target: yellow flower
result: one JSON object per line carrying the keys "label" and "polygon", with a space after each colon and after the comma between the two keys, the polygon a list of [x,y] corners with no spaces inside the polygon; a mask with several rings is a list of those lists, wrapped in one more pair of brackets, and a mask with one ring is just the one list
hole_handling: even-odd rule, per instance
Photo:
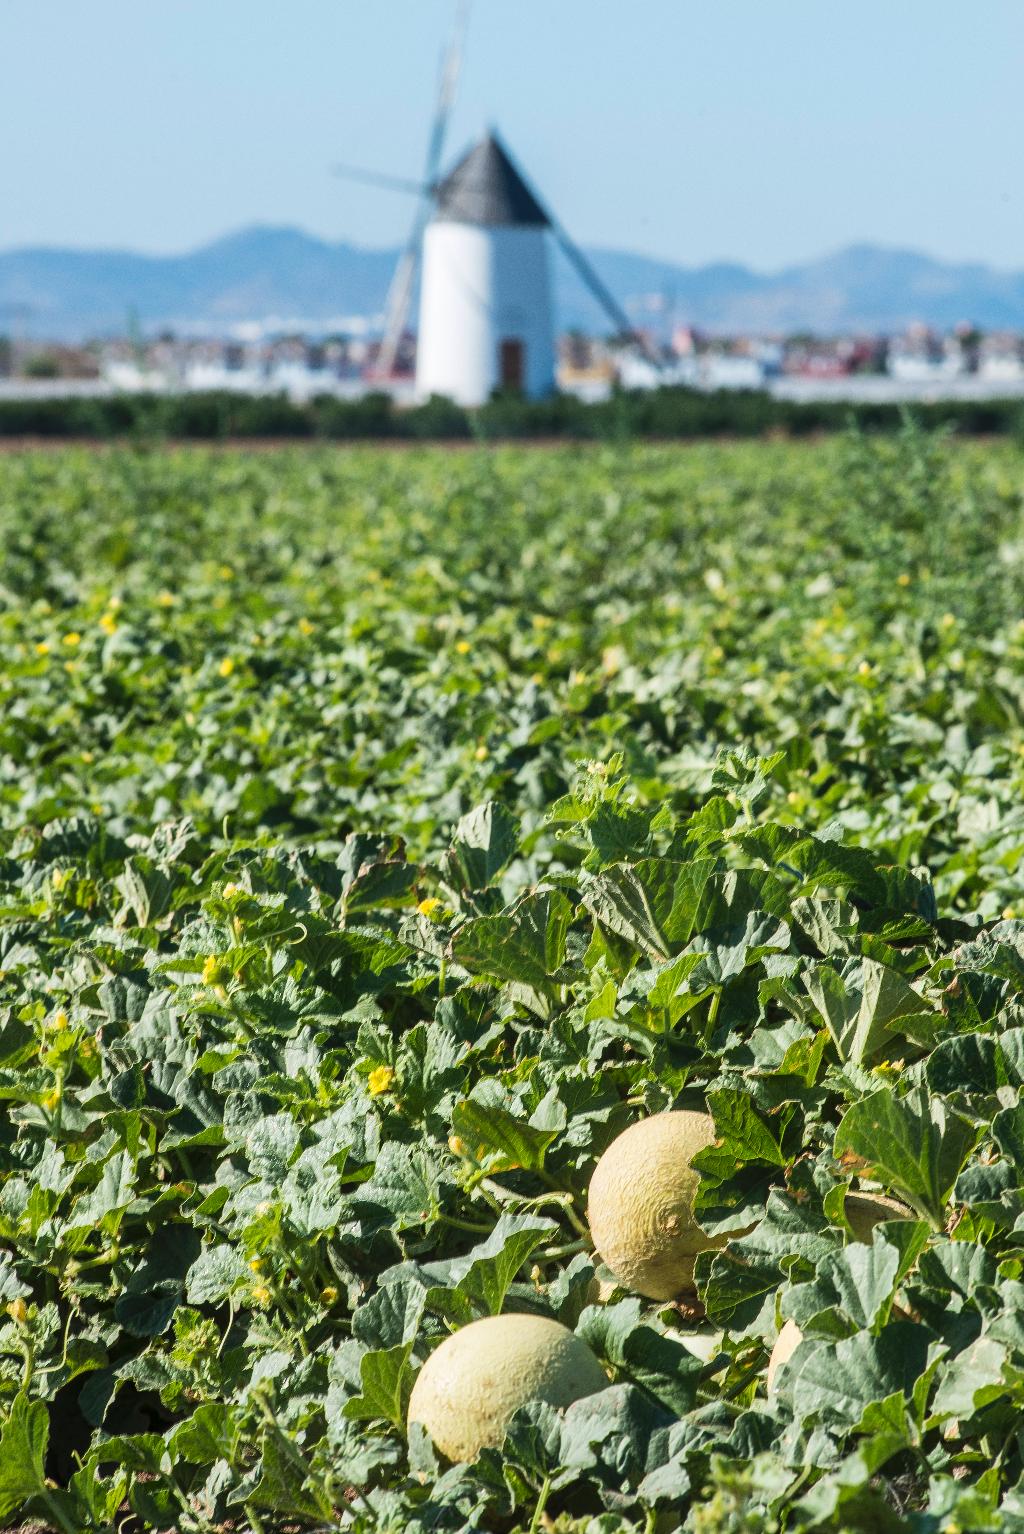
{"label": "yellow flower", "polygon": [[268,1305],[271,1301],[272,1297],[270,1288],[265,1284],[258,1284],[253,1286],[252,1291],[252,1297],[255,1302],[260,1305]]}
{"label": "yellow flower", "polygon": [[862,677],[866,677],[872,674],[872,665],[867,661],[865,660],[860,662],[857,668],[857,674]]}
{"label": "yellow flower", "polygon": [[448,1142],[449,1148],[453,1154],[461,1157],[467,1155],[467,1149],[462,1139],[458,1136],[453,1134],[449,1138]]}
{"label": "yellow flower", "polygon": [[1012,920],[1016,918],[1017,914],[1016,908],[1012,906],[1008,906],[1003,909],[1001,915],[1003,920]]}
{"label": "yellow flower", "polygon": [[91,1036],[87,1036],[81,1040],[79,1047],[79,1054],[87,1060],[95,1058],[98,1054],[98,1046],[95,1039]]}
{"label": "yellow flower", "polygon": [[17,1325],[22,1326],[26,1323],[28,1315],[27,1305],[24,1299],[19,1297],[7,1304],[6,1309],[7,1313],[10,1317]]}
{"label": "yellow flower", "polygon": [[315,625],[307,618],[303,616],[299,618],[297,626],[300,633],[307,637],[315,631]]}
{"label": "yellow flower", "polygon": [[36,654],[40,656],[45,656],[50,653],[51,647],[48,642],[43,641],[36,644],[35,649]]}
{"label": "yellow flower", "polygon": [[488,749],[485,745],[481,745],[476,748],[475,757],[478,762],[482,762],[488,759],[489,753]]}
{"label": "yellow flower", "polygon": [[338,1301],[338,1291],[336,1287],[332,1286],[327,1286],[322,1289],[320,1296],[321,1303],[328,1307],[332,1306]]}
{"label": "yellow flower", "polygon": [[224,899],[229,899],[239,893],[240,887],[237,883],[229,882],[224,885],[222,893]]}
{"label": "yellow flower", "polygon": [[897,584],[901,587],[908,587],[911,583],[912,578],[908,573],[904,572],[897,576]]}
{"label": "yellow flower", "polygon": [[253,1272],[258,1273],[263,1270],[264,1262],[260,1256],[255,1256],[249,1260],[249,1267]]}
{"label": "yellow flower", "polygon": [[78,632],[72,631],[63,636],[63,645],[70,647],[77,647],[81,641],[81,636]]}
{"label": "yellow flower", "polygon": [[69,1025],[69,1021],[66,1011],[60,1010],[54,1016],[52,1023],[53,1031],[62,1031],[67,1029]]}
{"label": "yellow flower", "polygon": [[55,1111],[59,1104],[61,1099],[61,1093],[59,1089],[53,1089],[44,1096],[43,1101],[43,1105],[46,1110],[50,1112]]}
{"label": "yellow flower", "polygon": [[113,612],[107,611],[99,618],[99,625],[109,636],[117,631],[118,626],[115,618]]}
{"label": "yellow flower", "polygon": [[229,581],[233,579],[235,573],[232,566],[225,564],[219,566],[217,573],[221,580]]}
{"label": "yellow flower", "polygon": [[168,608],[174,605],[176,600],[175,596],[170,592],[166,590],[162,590],[155,598],[156,605],[162,608]]}
{"label": "yellow flower", "polygon": [[419,902],[417,908],[420,914],[430,919],[441,907],[442,901],[436,897],[427,897]]}
{"label": "yellow flower", "polygon": [[80,754],[80,759],[82,763],[87,765],[92,763],[94,760],[94,753],[88,750],[83,750]]}
{"label": "yellow flower", "polygon": [[230,657],[224,657],[219,664],[218,670],[221,677],[226,678],[231,676],[235,668],[235,661]]}
{"label": "yellow flower", "polygon": [[76,661],[69,660],[64,662],[64,670],[70,674],[73,674],[80,670],[80,664]]}
{"label": "yellow flower", "polygon": [[205,984],[213,986],[223,985],[230,976],[230,969],[222,957],[215,955],[209,955],[203,964],[202,979]]}
{"label": "yellow flower", "polygon": [[942,628],[947,629],[954,627],[957,621],[954,614],[947,611],[940,620],[940,624]]}
{"label": "yellow flower", "polygon": [[368,1077],[368,1088],[371,1095],[376,1096],[385,1093],[390,1089],[395,1076],[394,1070],[390,1066],[382,1065],[373,1070]]}

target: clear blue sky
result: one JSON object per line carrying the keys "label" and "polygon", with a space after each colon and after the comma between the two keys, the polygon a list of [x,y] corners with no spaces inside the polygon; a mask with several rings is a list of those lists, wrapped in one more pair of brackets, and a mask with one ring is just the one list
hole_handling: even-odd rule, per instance
{"label": "clear blue sky", "polygon": [[[642,250],[692,264],[723,257],[770,269],[860,239],[1024,268],[1024,198],[1020,162],[1024,133],[1024,0],[558,0],[476,0],[449,148],[453,153],[492,120],[572,233],[583,242]],[[328,237],[381,246],[401,238],[410,209],[400,196],[332,181],[327,166],[340,157],[415,176],[422,161],[441,44],[451,23],[455,0],[0,0],[0,248],[41,243],[179,251],[248,223],[293,223]]]}

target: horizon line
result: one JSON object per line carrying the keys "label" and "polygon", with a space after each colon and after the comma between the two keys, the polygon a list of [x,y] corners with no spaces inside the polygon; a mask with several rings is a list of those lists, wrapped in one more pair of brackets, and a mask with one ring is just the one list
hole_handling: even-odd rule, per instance
{"label": "horizon line", "polygon": [[[723,268],[739,269],[763,277],[776,277],[804,266],[815,265],[857,252],[916,257],[943,267],[968,270],[978,268],[998,275],[1017,276],[1024,274],[1024,263],[1019,267],[999,266],[980,256],[959,258],[938,256],[921,247],[876,241],[862,237],[777,266],[756,266],[737,257],[719,256],[691,264],[680,258],[653,254],[638,248],[585,241],[580,242],[584,249],[605,254],[632,256],[654,263],[692,272]],[[289,234],[329,248],[345,248],[369,255],[386,255],[396,260],[402,248],[402,240],[386,245],[369,245],[345,236],[334,238],[313,232],[297,224],[258,221],[241,225],[177,250],[150,251],[127,245],[80,245],[52,242],[24,243],[0,248],[0,258],[46,255],[127,257],[156,263],[185,259],[252,234]]]}

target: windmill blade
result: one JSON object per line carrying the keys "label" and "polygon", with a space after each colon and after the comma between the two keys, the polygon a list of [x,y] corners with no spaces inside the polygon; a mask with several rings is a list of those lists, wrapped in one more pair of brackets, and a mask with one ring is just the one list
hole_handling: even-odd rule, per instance
{"label": "windmill blade", "polygon": [[437,179],[449,120],[456,95],[470,13],[471,0],[459,0],[453,32],[447,52],[442,63],[437,106],[429,140],[424,179],[428,187],[432,188]]}
{"label": "windmill blade", "polygon": [[556,242],[587,288],[615,325],[617,333],[635,342],[654,365],[660,368],[663,362],[656,349],[645,336],[638,331],[583,253],[537,194],[531,185],[530,190],[547,223]]}
{"label": "windmill blade", "polygon": [[547,216],[553,234],[559,246],[593,296],[605,311],[617,328],[618,333],[636,342],[650,361],[660,366],[661,360],[656,349],[644,335],[638,331],[582,252],[575,244],[564,229],[548,212]]}
{"label": "windmill blade", "polygon": [[331,168],[331,173],[338,177],[422,197],[430,188],[423,183],[344,163],[335,163]]}
{"label": "windmill blade", "polygon": [[414,290],[421,243],[430,212],[430,202],[425,198],[415,218],[412,230],[398,263],[390,285],[386,303],[384,334],[375,370],[384,379],[393,373],[399,347],[405,330]]}
{"label": "windmill blade", "polygon": [[453,34],[442,63],[437,105],[428,142],[424,179],[425,193],[415,216],[412,229],[394,275],[387,299],[385,331],[375,371],[385,378],[393,372],[399,346],[406,327],[414,289],[421,245],[431,209],[431,198],[438,176],[448,124],[456,94],[469,18],[471,0],[459,0]]}

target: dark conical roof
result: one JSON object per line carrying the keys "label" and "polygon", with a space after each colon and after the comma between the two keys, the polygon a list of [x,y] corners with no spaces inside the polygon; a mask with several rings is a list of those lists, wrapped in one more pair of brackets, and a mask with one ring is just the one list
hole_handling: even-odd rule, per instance
{"label": "dark conical roof", "polygon": [[494,133],[489,133],[476,147],[469,151],[437,186],[435,217],[439,220],[487,226],[549,226],[549,218]]}

